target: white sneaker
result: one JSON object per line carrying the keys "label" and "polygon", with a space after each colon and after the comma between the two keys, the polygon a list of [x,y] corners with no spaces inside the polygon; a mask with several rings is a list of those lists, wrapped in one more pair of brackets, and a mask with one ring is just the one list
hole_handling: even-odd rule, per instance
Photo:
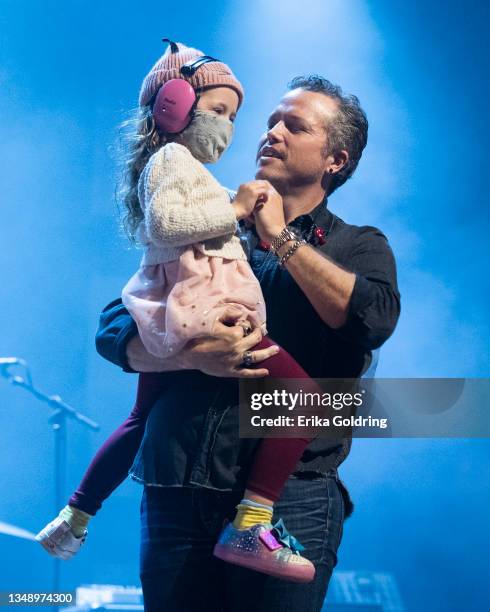
{"label": "white sneaker", "polygon": [[65,560],[73,557],[79,550],[82,545],[85,541],[87,536],[87,529],[81,537],[75,537],[69,524],[64,520],[59,517],[57,517],[45,527],[36,535],[36,539],[44,548],[51,555]]}

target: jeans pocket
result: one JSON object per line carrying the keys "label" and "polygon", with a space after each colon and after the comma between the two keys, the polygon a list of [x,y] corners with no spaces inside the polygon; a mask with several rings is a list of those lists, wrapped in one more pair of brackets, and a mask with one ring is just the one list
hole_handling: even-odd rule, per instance
{"label": "jeans pocket", "polygon": [[340,478],[337,478],[337,483],[342,497],[343,503],[343,520],[349,518],[352,514],[354,510],[354,505],[351,498],[349,493],[343,482]]}
{"label": "jeans pocket", "polygon": [[325,535],[323,545],[322,556],[319,563],[327,565],[332,572],[337,563],[337,554],[343,533],[344,505],[342,494],[336,477],[327,477],[326,484],[327,498],[325,523]]}

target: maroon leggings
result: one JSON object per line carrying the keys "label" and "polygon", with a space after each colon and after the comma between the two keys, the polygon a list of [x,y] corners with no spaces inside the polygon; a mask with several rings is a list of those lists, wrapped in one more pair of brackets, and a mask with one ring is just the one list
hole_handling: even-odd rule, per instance
{"label": "maroon leggings", "polygon": [[[111,434],[98,451],[89,466],[78,488],[69,500],[69,504],[94,516],[104,501],[126,478],[142,440],[148,416],[153,405],[162,391],[164,377],[158,373],[141,373],[139,377],[135,406],[126,420]],[[288,477],[294,470],[310,439],[302,438],[280,439],[268,438],[262,440],[257,449],[247,484],[247,488],[256,493],[273,501],[277,500]],[[305,371],[282,347],[277,354],[254,366],[267,368],[272,378],[309,378]],[[254,350],[270,347],[275,344],[268,337],[264,337]]]}

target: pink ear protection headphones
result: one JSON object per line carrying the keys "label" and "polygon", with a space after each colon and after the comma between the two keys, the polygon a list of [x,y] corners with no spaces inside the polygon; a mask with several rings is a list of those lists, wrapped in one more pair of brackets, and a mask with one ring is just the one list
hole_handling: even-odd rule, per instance
{"label": "pink ear protection headphones", "polygon": [[[161,130],[168,133],[177,133],[185,129],[189,124],[193,116],[194,111],[198,101],[198,97],[190,83],[183,78],[177,78],[170,80],[162,85],[157,93],[153,108],[153,114],[157,127]],[[183,77],[191,77],[199,67],[207,63],[219,61],[215,58],[205,55],[197,58],[185,64],[180,68],[180,72]],[[178,52],[178,46],[173,42],[168,39],[163,39],[164,42],[169,42],[172,53]]]}

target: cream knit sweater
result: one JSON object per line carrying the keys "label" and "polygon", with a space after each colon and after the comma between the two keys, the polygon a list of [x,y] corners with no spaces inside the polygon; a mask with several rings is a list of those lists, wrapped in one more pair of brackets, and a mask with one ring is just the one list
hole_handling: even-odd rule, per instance
{"label": "cream knit sweater", "polygon": [[138,193],[140,204],[144,213],[144,219],[138,229],[138,240],[146,248],[140,265],[151,265],[177,260],[187,248],[193,245],[204,254],[229,259],[247,259],[239,238],[235,234],[237,227],[236,216],[228,193],[199,161],[195,159],[185,146],[175,143],[168,143],[152,155],[141,174],[138,185]]}

